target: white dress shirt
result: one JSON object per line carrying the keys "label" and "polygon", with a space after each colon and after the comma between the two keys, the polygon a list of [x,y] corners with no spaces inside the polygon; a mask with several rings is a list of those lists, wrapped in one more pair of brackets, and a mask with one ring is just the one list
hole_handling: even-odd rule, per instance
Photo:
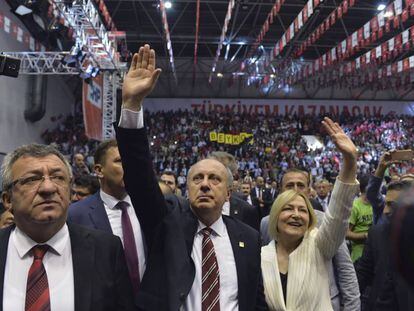
{"label": "white dress shirt", "polygon": [[222,214],[225,215],[230,216],[230,203],[231,202],[227,201],[223,204],[222,210]]}
{"label": "white dress shirt", "polygon": [[[127,202],[128,204],[127,211],[129,216],[133,231],[137,250],[138,254],[139,266],[140,280],[145,272],[146,263],[145,256],[145,250],[144,246],[143,237],[140,224],[134,210],[129,196],[128,195],[121,201]],[[122,213],[121,209],[115,207],[119,200],[111,196],[100,190],[100,195],[104,205],[110,224],[113,234],[119,237],[123,244],[122,218]]]}
{"label": "white dress shirt", "polygon": [[[45,243],[50,246],[43,259],[43,264],[46,270],[49,287],[50,299],[51,311],[74,311],[74,284],[73,267],[71,246],[69,232],[66,223],[52,238]],[[30,251],[37,243],[16,227],[11,233],[9,240],[5,270],[4,280],[3,301],[3,311],[25,311],[25,306],[26,290],[28,273],[33,261],[33,256]]]}
{"label": "white dress shirt", "polygon": [[[227,229],[221,216],[217,221],[210,226],[213,231],[210,237],[213,243],[219,269],[220,285],[220,310],[233,311],[238,309],[238,290],[237,273],[235,261],[230,239],[228,235]],[[196,271],[195,278],[188,296],[187,297],[184,306],[184,310],[189,311],[201,311],[202,283],[202,245],[203,235],[201,230],[206,227],[204,224],[199,221],[197,232],[194,239],[192,252],[191,256],[194,262]]]}

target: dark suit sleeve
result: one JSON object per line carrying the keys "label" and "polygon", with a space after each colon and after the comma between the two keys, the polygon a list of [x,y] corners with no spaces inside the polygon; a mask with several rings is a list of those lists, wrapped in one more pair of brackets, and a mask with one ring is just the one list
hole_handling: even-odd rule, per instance
{"label": "dark suit sleeve", "polygon": [[[263,281],[261,267],[259,270],[259,280],[257,289],[256,302],[256,306],[255,310],[266,311],[268,310],[268,307],[265,298]],[[258,257],[257,259],[258,261],[260,265],[261,263],[261,244],[260,233],[259,236],[258,244],[260,248],[258,253]]]}
{"label": "dark suit sleeve", "polygon": [[375,305],[374,310],[379,311],[398,311],[400,310],[396,293],[395,288],[395,281],[393,273],[389,270],[383,273],[386,273],[386,275],[384,283],[381,287]]}
{"label": "dark suit sleeve", "polygon": [[144,233],[146,244],[149,250],[151,249],[156,228],[166,214],[167,210],[165,201],[158,184],[153,168],[147,136],[145,129],[131,129],[119,128],[115,124],[116,136],[124,170],[124,180],[126,189],[131,198],[133,205],[141,226]]}
{"label": "dark suit sleeve", "polygon": [[375,275],[375,262],[373,244],[373,235],[371,229],[366,240],[362,255],[355,265],[359,286],[360,292],[363,293],[367,286],[371,286]]}
{"label": "dark suit sleeve", "polygon": [[127,266],[121,241],[119,239],[117,245],[116,257],[115,272],[114,274],[116,278],[115,283],[115,287],[117,292],[115,297],[118,297],[117,304],[117,311],[124,311],[137,310],[137,309],[134,303],[132,287],[127,268]]}

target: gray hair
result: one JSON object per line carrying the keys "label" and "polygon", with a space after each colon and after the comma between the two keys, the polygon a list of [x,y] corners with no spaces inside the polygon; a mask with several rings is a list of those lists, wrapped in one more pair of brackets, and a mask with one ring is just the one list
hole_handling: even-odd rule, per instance
{"label": "gray hair", "polygon": [[238,165],[236,160],[234,156],[231,154],[227,152],[221,151],[213,151],[215,152],[211,152],[207,158],[210,159],[216,159],[228,168],[232,174],[236,174],[238,170]]}
{"label": "gray hair", "polygon": [[[233,175],[231,171],[226,165],[216,158],[210,157],[206,159],[215,160],[219,162],[226,168],[227,176],[227,187],[230,189],[232,187],[233,183]],[[192,165],[188,171],[187,176],[190,176],[191,172],[193,168],[199,161]],[[201,161],[203,161],[202,159]]]}
{"label": "gray hair", "polygon": [[12,177],[12,167],[15,162],[22,157],[27,157],[42,158],[51,155],[56,155],[65,165],[68,171],[70,178],[72,178],[72,170],[71,166],[66,158],[54,147],[50,145],[46,145],[38,144],[33,143],[33,144],[24,145],[7,154],[5,157],[1,166],[2,186],[3,190],[7,190],[11,186],[13,182]]}

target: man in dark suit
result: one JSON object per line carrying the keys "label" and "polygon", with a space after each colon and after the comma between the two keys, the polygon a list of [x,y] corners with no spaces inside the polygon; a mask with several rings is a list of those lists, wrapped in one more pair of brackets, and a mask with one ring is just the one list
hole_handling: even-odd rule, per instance
{"label": "man in dark suit", "polygon": [[263,177],[260,176],[256,178],[256,186],[251,190],[251,194],[252,202],[256,205],[254,205],[256,208],[259,214],[260,218],[262,218],[268,215],[270,211],[271,206],[273,202],[271,196],[270,190],[265,188],[265,182]]}
{"label": "man in dark suit", "polygon": [[152,90],[160,73],[160,69],[155,69],[155,52],[148,45],[140,48],[139,53],[134,55],[130,69],[124,80],[123,89],[123,108],[121,112],[120,127],[116,129],[119,148],[125,170],[124,181],[142,226],[149,250],[147,266],[138,296],[138,306],[143,310],[219,310],[258,310],[266,308],[261,277],[259,235],[255,230],[233,218],[222,215],[222,206],[229,197],[230,178],[228,171],[224,165],[216,160],[206,159],[194,164],[188,174],[187,185],[191,209],[183,212],[178,209],[168,211],[154,175],[147,137],[143,124],[142,101]]}
{"label": "man in dark suit", "polygon": [[394,272],[392,267],[391,258],[394,253],[390,244],[391,234],[391,225],[389,219],[395,208],[403,190],[410,187],[410,183],[397,181],[390,183],[387,187],[387,193],[384,202],[385,209],[388,216],[383,223],[374,225],[370,228],[361,258],[355,264],[360,290],[363,294],[367,287],[372,287],[367,291],[368,297],[363,300],[363,310],[414,310],[414,292],[410,290],[407,284]]}
{"label": "man in dark suit", "polygon": [[[132,203],[125,189],[123,178],[124,173],[116,140],[108,140],[101,143],[98,147],[94,155],[95,167],[95,172],[98,178],[101,187],[100,191],[85,199],[73,204],[69,207],[68,222],[79,224],[93,229],[102,230],[115,235],[119,237],[123,243],[131,279],[134,288],[134,292],[137,293],[139,288],[139,283],[145,271],[145,246],[140,224],[132,206]],[[124,209],[119,208],[121,204],[125,205]]]}
{"label": "man in dark suit", "polygon": [[2,200],[6,208],[13,213],[16,225],[0,230],[0,310],[107,310],[135,310],[132,288],[129,278],[121,242],[117,237],[73,225],[66,225],[67,211],[70,201],[70,183],[72,176],[70,165],[62,154],[51,146],[32,144],[20,147],[5,157],[2,168],[3,186]]}

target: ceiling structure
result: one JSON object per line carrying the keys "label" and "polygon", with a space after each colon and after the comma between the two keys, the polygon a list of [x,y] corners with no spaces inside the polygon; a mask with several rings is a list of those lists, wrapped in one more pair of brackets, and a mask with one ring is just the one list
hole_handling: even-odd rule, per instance
{"label": "ceiling structure", "polygon": [[[157,51],[159,65],[163,70],[159,85],[152,95],[156,97],[229,97],[355,99],[381,99],[404,100],[414,99],[413,89],[414,51],[414,0],[207,0],[170,0],[173,7],[166,9],[165,0],[75,0],[94,3],[101,8],[103,1],[106,6],[103,16],[110,21],[110,29],[114,24],[119,31],[125,31],[128,49],[133,52],[147,42]],[[27,3],[27,0],[6,0],[11,4]],[[384,7],[383,11],[377,10],[380,3]],[[53,3],[59,0],[48,0]]]}
{"label": "ceiling structure", "polygon": [[[162,17],[162,6],[165,1],[143,0],[104,0],[118,30],[126,31],[128,48],[133,52],[145,43],[149,43],[157,51],[163,71],[169,75],[164,77],[168,80],[174,80],[170,73],[176,70],[178,78],[177,84],[181,86],[183,81],[192,82],[193,89],[180,93],[171,81],[165,81],[168,87],[159,92],[159,96],[205,96],[212,91],[215,96],[224,97],[234,96],[251,97],[255,94],[262,97],[286,97],[287,90],[292,94],[296,88],[301,91],[287,97],[314,98],[321,88],[335,87],[372,89],[373,83],[363,83],[365,79],[341,82],[324,71],[299,77],[305,70],[303,66],[313,63],[349,37],[373,18],[379,14],[378,5],[382,3],[386,7],[392,4],[396,15],[394,1],[333,0],[313,1],[313,12],[306,21],[300,21],[303,25],[276,55],[275,46],[284,36],[289,37],[290,26],[307,7],[309,0],[287,0],[283,1],[267,0],[243,0],[235,1],[223,42],[220,40],[229,4],[229,0],[171,0],[172,8],[165,10],[173,55],[174,68],[171,64]],[[408,13],[408,19],[403,21],[400,18],[398,27],[391,19],[391,27],[383,32],[382,37],[353,50],[353,52],[334,64],[336,67],[351,62],[412,26],[414,18]],[[402,93],[383,86],[376,87],[376,91],[384,93],[380,97],[367,94],[368,98],[403,99],[411,97],[406,87]],[[375,71],[409,57],[412,53],[411,48],[378,63]],[[336,17],[316,40],[309,42],[308,38],[320,28],[333,13]],[[217,85],[224,85],[224,89],[238,85],[238,90],[231,92],[217,92]],[[391,86],[399,88],[398,77],[390,76]],[[202,81],[211,85],[210,89],[203,84],[204,91],[198,92],[197,85]],[[217,66],[214,64],[219,44],[223,44]],[[401,0],[402,8],[409,10],[409,1]],[[252,84],[256,86],[252,93],[243,94]],[[276,15],[273,7],[279,2],[281,4]],[[197,5],[199,5],[198,36],[197,35]],[[195,47],[196,37],[198,41],[197,55],[195,60]],[[305,42],[309,43],[301,53],[298,52]],[[270,91],[266,84],[275,79]],[[315,89],[308,92],[301,92],[302,88]],[[341,17],[338,19],[338,7],[342,8]],[[339,98],[346,98],[350,94],[342,94]],[[346,13],[343,9],[345,4],[348,9]],[[330,99],[339,97],[331,94]],[[377,74],[371,73],[379,80]]]}

